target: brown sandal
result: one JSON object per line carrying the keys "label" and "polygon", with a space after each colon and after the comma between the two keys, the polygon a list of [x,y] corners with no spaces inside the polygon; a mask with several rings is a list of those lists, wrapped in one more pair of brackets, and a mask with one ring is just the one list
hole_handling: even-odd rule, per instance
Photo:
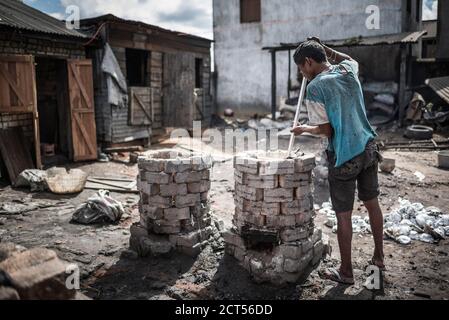
{"label": "brown sandal", "polygon": [[386,268],[385,265],[381,266],[379,266],[379,265],[375,263],[374,258],[374,257],[367,263],[370,265],[377,266],[375,267],[379,268],[379,270],[384,272],[388,270]]}

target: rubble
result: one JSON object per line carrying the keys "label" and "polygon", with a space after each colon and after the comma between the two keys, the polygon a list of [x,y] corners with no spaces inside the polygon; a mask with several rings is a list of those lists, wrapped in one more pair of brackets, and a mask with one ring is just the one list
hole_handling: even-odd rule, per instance
{"label": "rubble", "polygon": [[287,155],[278,152],[256,153],[241,154],[234,158],[235,180],[235,203],[236,207],[233,222],[233,229],[225,233],[226,252],[237,260],[251,275],[257,282],[270,282],[274,284],[294,283],[311,267],[315,267],[321,260],[327,244],[320,229],[315,228],[313,220],[312,176],[311,172],[315,166],[315,157],[311,155],[305,155],[292,159],[286,159]]}
{"label": "rubble", "polygon": [[400,198],[399,201],[400,207],[385,216],[385,223],[384,227],[386,235],[396,241],[402,244],[407,244],[412,242],[412,240],[428,243],[434,243],[449,236],[449,214],[444,214],[439,208],[431,207],[426,208],[420,203],[412,203],[408,200]]}
{"label": "rubble", "polygon": [[211,187],[210,176],[210,170],[212,166],[212,160],[210,156],[197,153],[187,153],[170,150],[162,150],[150,154],[146,157],[139,157],[138,162],[139,170],[138,185],[141,195],[139,206],[140,216],[140,224],[131,227],[131,235],[130,246],[142,256],[164,254],[168,253],[173,248],[189,255],[197,255],[207,242],[213,231],[208,200],[208,194]]}
{"label": "rubble", "polygon": [[[321,210],[319,209],[318,213],[327,217],[327,220],[324,225],[332,229],[333,233],[337,233],[337,219],[336,214],[330,202],[326,202],[322,204]],[[357,215],[353,215],[352,218],[353,233],[367,234],[371,234],[371,227],[369,221],[369,217],[362,217]]]}

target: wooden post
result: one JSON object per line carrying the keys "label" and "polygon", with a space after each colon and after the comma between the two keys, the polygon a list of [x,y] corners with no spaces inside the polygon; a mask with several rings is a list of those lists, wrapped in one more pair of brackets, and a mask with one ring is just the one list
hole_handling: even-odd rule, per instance
{"label": "wooden post", "polygon": [[272,63],[272,120],[276,120],[276,77],[276,51],[274,50],[271,51]]}
{"label": "wooden post", "polygon": [[38,169],[42,169],[42,162],[40,144],[40,138],[39,119],[39,115],[37,107],[37,87],[36,89],[37,84],[35,78],[36,80],[35,61],[33,56],[31,59],[32,69],[32,78],[34,79],[33,92],[33,100],[34,104],[33,111],[33,122],[34,140],[35,146],[36,168]]}
{"label": "wooden post", "polygon": [[291,50],[288,50],[288,75],[287,92],[288,90],[287,95],[288,99],[290,99],[291,80]]}
{"label": "wooden post", "polygon": [[399,93],[399,98],[398,96],[399,104],[399,126],[402,127],[403,125],[404,120],[406,103],[405,98],[406,90],[407,68],[407,49],[406,45],[401,44],[400,70]]}

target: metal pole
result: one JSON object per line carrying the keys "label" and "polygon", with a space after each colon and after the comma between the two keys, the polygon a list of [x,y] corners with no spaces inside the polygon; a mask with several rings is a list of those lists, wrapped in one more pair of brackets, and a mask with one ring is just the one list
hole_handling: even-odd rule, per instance
{"label": "metal pole", "polygon": [[271,51],[272,61],[272,111],[272,120],[276,120],[276,51],[272,50],[274,51]]}
{"label": "metal pole", "polygon": [[[298,103],[296,112],[293,125],[293,128],[297,126],[299,119],[301,107],[304,99],[306,87],[307,85],[307,80],[304,76],[303,78],[300,93],[300,95],[298,99]],[[288,152],[288,156],[286,157],[290,158],[294,143],[295,139],[295,135],[296,134],[292,133],[290,140]]]}

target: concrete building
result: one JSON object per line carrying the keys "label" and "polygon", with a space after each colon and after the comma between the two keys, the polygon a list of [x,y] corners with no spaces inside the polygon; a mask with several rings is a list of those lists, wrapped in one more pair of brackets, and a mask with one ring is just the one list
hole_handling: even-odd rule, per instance
{"label": "concrete building", "polygon": [[[407,31],[418,30],[421,15],[420,8],[423,4],[419,1],[401,0],[347,0],[339,1],[313,0],[213,0],[216,75],[217,79],[217,92],[216,101],[219,112],[228,107],[232,108],[239,114],[270,113],[272,101],[272,58],[267,51],[261,49],[265,47],[278,46],[283,43],[297,43],[312,35],[316,35],[325,41],[396,34]],[[289,62],[288,56],[292,51],[277,52],[275,72],[277,91],[275,104],[279,105],[282,97],[287,97],[290,85],[289,73],[296,82],[296,66]],[[372,23],[378,12],[379,24],[377,29],[376,23],[370,24],[376,28],[368,28],[367,24]]]}

